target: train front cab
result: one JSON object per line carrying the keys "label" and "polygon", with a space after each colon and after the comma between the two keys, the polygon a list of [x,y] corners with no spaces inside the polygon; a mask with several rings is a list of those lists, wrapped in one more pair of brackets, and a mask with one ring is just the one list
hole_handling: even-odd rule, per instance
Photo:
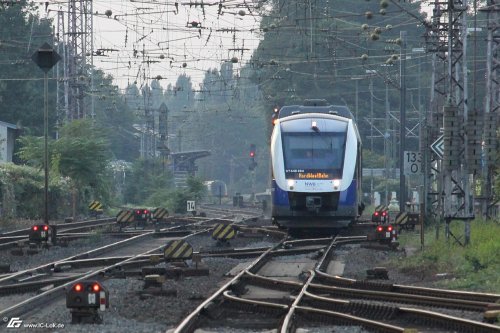
{"label": "train front cab", "polygon": [[283,227],[296,228],[339,228],[346,227],[357,218],[358,205],[356,198],[356,192],[357,182],[355,179],[347,190],[339,192],[315,193],[308,193],[288,192],[280,188],[273,179],[272,198],[272,217],[273,223]]}
{"label": "train front cab", "polygon": [[[344,153],[340,158],[341,163],[333,177],[327,180],[309,179],[302,181],[293,181],[299,177],[290,172],[286,175],[286,186],[280,186],[278,181],[274,178],[274,173],[280,172],[287,173],[279,168],[279,163],[284,164],[283,168],[288,170],[286,155],[290,155],[285,143],[285,148],[280,148],[281,140],[276,140],[277,142],[272,149],[274,156],[284,155],[283,161],[273,160],[272,204],[272,218],[274,223],[280,226],[291,228],[339,228],[346,227],[358,217],[362,210],[361,199],[361,146],[359,138],[351,126],[352,131],[347,135],[350,141],[345,142],[345,158],[357,161],[353,163],[344,163]],[[345,183],[346,179],[350,181],[349,185],[343,184],[343,190],[334,190],[341,182]],[[300,191],[299,186],[305,189],[313,187],[312,191]],[[314,174],[325,171],[317,170],[309,170]],[[289,185],[296,184],[297,188]],[[327,170],[324,174],[329,174]],[[326,191],[321,191],[322,187]]]}

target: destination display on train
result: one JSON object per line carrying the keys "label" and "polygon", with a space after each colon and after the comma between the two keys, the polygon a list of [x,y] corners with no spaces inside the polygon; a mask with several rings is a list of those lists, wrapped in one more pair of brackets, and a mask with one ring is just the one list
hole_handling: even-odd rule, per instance
{"label": "destination display on train", "polygon": [[330,173],[325,170],[313,170],[291,169],[287,169],[286,168],[285,173],[287,179],[330,179],[334,178],[332,173]]}

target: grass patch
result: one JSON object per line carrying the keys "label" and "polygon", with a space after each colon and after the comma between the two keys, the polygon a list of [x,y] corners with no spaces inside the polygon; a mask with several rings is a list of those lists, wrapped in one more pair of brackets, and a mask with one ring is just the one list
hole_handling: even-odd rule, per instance
{"label": "grass patch", "polygon": [[[431,277],[438,273],[449,273],[454,278],[438,281],[438,286],[449,288],[487,292],[500,293],[500,224],[493,221],[474,220],[471,224],[471,237],[470,244],[465,247],[459,245],[451,238],[447,241],[442,227],[440,231],[440,238],[436,240],[435,227],[428,227],[425,236],[425,247],[423,251],[417,251],[415,255],[404,258],[395,259],[395,262],[403,273],[418,274],[423,277]],[[401,246],[407,248],[411,247],[420,248],[420,235],[415,233],[403,233],[399,238]],[[456,221],[451,224],[451,232],[456,235],[464,235],[464,223]]]}

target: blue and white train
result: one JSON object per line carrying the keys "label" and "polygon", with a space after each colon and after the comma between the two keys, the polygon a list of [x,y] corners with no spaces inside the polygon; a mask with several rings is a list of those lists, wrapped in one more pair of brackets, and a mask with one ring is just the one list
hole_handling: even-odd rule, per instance
{"label": "blue and white train", "polygon": [[272,219],[274,224],[291,229],[311,229],[324,228],[339,229],[347,226],[361,215],[364,206],[362,202],[361,179],[362,174],[361,161],[362,144],[358,130],[351,113],[346,106],[328,105],[325,100],[306,100],[303,105],[282,106],[274,122],[274,127],[271,139],[272,179]]}

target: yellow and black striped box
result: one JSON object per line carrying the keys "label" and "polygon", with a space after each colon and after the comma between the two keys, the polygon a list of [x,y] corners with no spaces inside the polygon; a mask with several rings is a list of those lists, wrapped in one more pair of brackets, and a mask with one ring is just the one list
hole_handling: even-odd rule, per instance
{"label": "yellow and black striped box", "polygon": [[152,213],[152,218],[157,221],[166,219],[167,218],[169,214],[167,209],[166,208],[158,207],[159,208],[155,208]]}
{"label": "yellow and black striped box", "polygon": [[396,216],[395,223],[397,225],[403,225],[407,223],[408,219],[408,213],[406,212],[401,212]]}
{"label": "yellow and black striped box", "polygon": [[220,223],[216,225],[212,234],[212,238],[216,240],[228,240],[232,239],[236,235],[236,231],[234,227],[233,226],[229,224]]}
{"label": "yellow and black striped box", "polygon": [[98,212],[102,211],[103,207],[102,203],[96,200],[93,200],[88,206],[89,210],[93,211]]}
{"label": "yellow and black striped box", "polygon": [[193,254],[193,249],[191,245],[185,240],[180,239],[178,240],[173,240],[169,242],[166,246],[164,250],[164,258],[166,261],[177,260],[184,260],[191,259]]}
{"label": "yellow and black striped box", "polygon": [[122,210],[120,211],[119,211],[116,217],[116,222],[121,223],[127,223],[134,222],[134,211],[132,210]]}

